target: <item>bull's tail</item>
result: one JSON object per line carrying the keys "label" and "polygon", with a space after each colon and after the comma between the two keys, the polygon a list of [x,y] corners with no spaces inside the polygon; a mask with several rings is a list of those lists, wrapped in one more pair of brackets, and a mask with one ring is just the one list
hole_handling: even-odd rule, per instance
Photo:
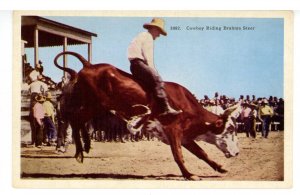
{"label": "bull's tail", "polygon": [[57,55],[54,60],[54,63],[56,67],[60,69],[69,73],[71,77],[71,81],[75,79],[77,76],[77,72],[75,70],[65,67],[60,66],[57,61],[60,56],[70,54],[68,55],[72,55],[76,57],[82,62],[83,66],[84,67],[88,67],[92,65],[83,57],[79,54],[74,52],[66,51],[67,52],[62,52]]}

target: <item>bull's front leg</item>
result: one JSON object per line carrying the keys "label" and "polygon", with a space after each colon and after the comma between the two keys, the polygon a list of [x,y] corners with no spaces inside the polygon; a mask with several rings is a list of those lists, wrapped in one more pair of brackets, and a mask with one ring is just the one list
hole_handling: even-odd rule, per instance
{"label": "bull's front leg", "polygon": [[217,163],[209,158],[207,154],[194,140],[190,140],[189,142],[183,144],[184,147],[200,159],[204,160],[207,164],[208,164],[215,170],[221,173],[225,173],[228,171],[224,169],[223,170],[222,166]]}
{"label": "bull's front leg", "polygon": [[195,175],[194,175],[187,170],[184,164],[184,162],[182,152],[181,143],[182,133],[180,133],[180,130],[170,130],[172,131],[168,132],[168,137],[171,148],[173,155],[175,161],[179,167],[182,173],[183,177],[189,180],[199,180],[199,177]]}

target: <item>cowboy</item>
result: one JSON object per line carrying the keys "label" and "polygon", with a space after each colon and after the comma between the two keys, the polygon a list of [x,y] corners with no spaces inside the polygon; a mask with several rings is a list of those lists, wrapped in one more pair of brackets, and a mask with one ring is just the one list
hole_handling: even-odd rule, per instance
{"label": "cowboy", "polygon": [[269,133],[269,128],[271,120],[271,118],[274,114],[274,112],[272,108],[268,105],[268,101],[267,99],[263,99],[263,100],[260,107],[259,106],[258,114],[258,118],[262,123],[262,136],[263,138],[267,138]]}
{"label": "cowboy", "polygon": [[154,65],[154,40],[160,36],[160,34],[166,36],[167,34],[164,28],[164,20],[160,18],[154,18],[151,23],[147,23],[142,26],[149,31],[143,32],[138,34],[133,40],[130,44],[128,48],[128,58],[130,62],[130,69],[133,76],[143,87],[146,87],[148,92],[153,96],[155,101],[160,108],[160,115],[176,115],[181,112],[176,110],[169,105],[167,97],[164,88],[164,84]]}
{"label": "cowboy", "polygon": [[243,121],[244,125],[244,130],[246,134],[246,135],[248,138],[250,134],[252,138],[255,138],[256,136],[256,127],[257,109],[256,111],[257,106],[255,104],[246,102],[242,104],[243,108],[241,114],[241,120]]}

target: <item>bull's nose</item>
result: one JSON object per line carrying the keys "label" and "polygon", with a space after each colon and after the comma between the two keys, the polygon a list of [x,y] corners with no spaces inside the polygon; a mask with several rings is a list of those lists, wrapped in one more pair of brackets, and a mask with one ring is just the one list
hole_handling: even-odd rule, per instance
{"label": "bull's nose", "polygon": [[235,156],[238,156],[239,152],[237,152]]}
{"label": "bull's nose", "polygon": [[228,158],[232,157],[233,156],[229,153],[225,153],[225,157]]}

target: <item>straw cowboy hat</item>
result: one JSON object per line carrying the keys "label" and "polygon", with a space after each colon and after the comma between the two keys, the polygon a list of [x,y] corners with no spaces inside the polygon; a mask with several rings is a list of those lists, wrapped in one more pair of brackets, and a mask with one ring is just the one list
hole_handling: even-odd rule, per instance
{"label": "straw cowboy hat", "polygon": [[40,102],[44,102],[45,101],[45,97],[42,95],[40,94],[36,96],[35,99],[36,101]]}
{"label": "straw cowboy hat", "polygon": [[262,103],[267,104],[268,104],[268,100],[267,99],[263,99]]}
{"label": "straw cowboy hat", "polygon": [[151,27],[156,27],[160,29],[162,35],[166,36],[167,34],[167,33],[164,29],[164,23],[165,23],[163,19],[159,18],[153,18],[151,22],[152,23],[146,23],[142,26],[146,29],[149,29]]}
{"label": "straw cowboy hat", "polygon": [[47,91],[46,96],[45,98],[48,99],[52,99],[52,95],[49,91],[48,93]]}

